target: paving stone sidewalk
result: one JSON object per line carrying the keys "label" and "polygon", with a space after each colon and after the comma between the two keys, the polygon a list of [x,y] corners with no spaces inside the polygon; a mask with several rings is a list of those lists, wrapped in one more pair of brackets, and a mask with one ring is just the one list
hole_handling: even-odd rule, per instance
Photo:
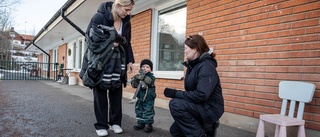
{"label": "paving stone sidewalk", "polygon": [[[62,85],[54,81],[25,81],[0,81],[0,136],[3,137],[56,137],[92,137],[97,136],[93,125],[95,122],[93,107],[93,99],[91,90],[85,87],[79,86]],[[123,98],[123,116],[122,127],[125,131],[121,134],[115,134],[109,130],[109,136],[126,137],[170,137],[169,128],[173,120],[170,114],[169,110],[156,107],[155,110],[156,111],[154,127],[154,131],[150,133],[146,133],[142,131],[137,131],[132,128],[135,123],[134,104],[128,104],[129,99]],[[254,137],[256,133],[249,132],[222,124],[219,126],[217,137]]]}

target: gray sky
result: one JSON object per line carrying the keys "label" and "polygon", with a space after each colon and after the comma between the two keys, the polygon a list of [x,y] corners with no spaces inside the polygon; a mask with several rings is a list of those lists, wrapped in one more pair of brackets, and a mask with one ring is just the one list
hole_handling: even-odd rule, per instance
{"label": "gray sky", "polygon": [[68,0],[21,0],[21,4],[18,5],[13,12],[14,21],[14,25],[15,31],[21,34],[25,34],[36,35],[53,16],[67,1]]}

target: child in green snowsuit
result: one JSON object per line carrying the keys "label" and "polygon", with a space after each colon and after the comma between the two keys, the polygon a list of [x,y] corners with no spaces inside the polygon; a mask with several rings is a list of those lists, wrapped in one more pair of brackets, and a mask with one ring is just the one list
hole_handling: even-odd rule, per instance
{"label": "child in green snowsuit", "polygon": [[131,78],[131,84],[133,88],[137,88],[141,82],[141,86],[139,91],[137,91],[137,101],[135,105],[135,110],[137,122],[137,124],[133,126],[135,130],[140,130],[144,129],[144,131],[148,133],[152,131],[153,129],[154,117],[155,113],[154,108],[154,102],[156,97],[155,88],[154,81],[155,83],[155,78],[152,72],[153,67],[153,63],[149,60],[145,59],[141,61],[139,74],[137,74]]}

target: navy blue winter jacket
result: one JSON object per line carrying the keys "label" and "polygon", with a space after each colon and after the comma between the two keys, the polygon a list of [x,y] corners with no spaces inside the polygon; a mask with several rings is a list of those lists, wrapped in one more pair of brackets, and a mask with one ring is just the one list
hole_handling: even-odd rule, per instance
{"label": "navy blue winter jacket", "polygon": [[191,61],[184,62],[183,64],[187,69],[187,70],[184,82],[186,92],[177,92],[175,96],[177,97],[175,98],[181,98],[197,104],[202,104],[209,107],[209,106],[214,109],[215,113],[212,117],[216,121],[221,117],[224,112],[224,101],[222,93],[222,90],[219,77],[217,72],[216,69],[217,65],[217,61],[213,58],[207,53],[204,53],[201,57]]}

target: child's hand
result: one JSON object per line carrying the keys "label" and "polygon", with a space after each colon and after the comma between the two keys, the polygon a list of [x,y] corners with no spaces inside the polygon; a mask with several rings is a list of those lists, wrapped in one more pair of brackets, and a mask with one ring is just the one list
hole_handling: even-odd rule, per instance
{"label": "child's hand", "polygon": [[144,75],[140,74],[136,74],[134,77],[139,80],[140,80],[144,79]]}
{"label": "child's hand", "polygon": [[152,80],[149,76],[145,76],[144,80],[145,84],[150,85],[152,81]]}

